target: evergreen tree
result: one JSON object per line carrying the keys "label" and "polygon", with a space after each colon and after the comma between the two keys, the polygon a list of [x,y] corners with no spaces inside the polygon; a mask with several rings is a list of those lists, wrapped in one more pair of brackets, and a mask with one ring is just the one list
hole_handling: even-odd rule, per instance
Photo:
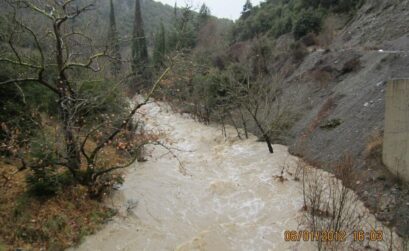
{"label": "evergreen tree", "polygon": [[177,2],[175,2],[174,9],[174,16],[176,22],[178,18],[178,11]]}
{"label": "evergreen tree", "polygon": [[136,0],[135,3],[134,32],[133,30],[132,58],[132,69],[137,78],[136,80],[140,83],[140,87],[146,86],[147,82],[149,82],[150,78],[150,74],[147,67],[149,62],[148,53],[145,34],[144,32],[142,16],[140,2],[140,0]]}
{"label": "evergreen tree", "polygon": [[176,50],[177,48],[179,36],[178,35],[178,25],[179,21],[178,16],[178,9],[177,4],[175,1],[174,9],[173,26],[169,33],[168,38],[168,47],[169,51]]}
{"label": "evergreen tree", "polygon": [[186,6],[181,10],[181,14],[180,18],[178,18],[177,30],[178,36],[178,47],[181,48],[192,48],[195,46],[196,42],[196,37],[197,35],[195,29],[194,17],[193,13],[190,8],[191,7]]}
{"label": "evergreen tree", "polygon": [[197,25],[195,17],[189,6],[180,9],[179,10],[175,4],[175,8],[174,27],[169,35],[168,44],[168,48],[171,50],[189,49],[194,47],[196,43],[196,38],[197,34],[196,33]]}
{"label": "evergreen tree", "polygon": [[246,0],[246,3],[244,4],[241,18],[244,19],[246,19],[249,15],[251,11],[253,8],[253,6],[250,0]]}
{"label": "evergreen tree", "polygon": [[121,57],[119,43],[118,38],[118,34],[116,25],[115,12],[113,2],[113,0],[110,0],[110,20],[108,34],[108,38],[109,46],[112,51],[112,54],[115,59],[112,65],[112,69],[111,70],[113,75],[115,76],[119,74],[121,67]]}
{"label": "evergreen tree", "polygon": [[166,53],[166,36],[165,29],[163,23],[161,23],[159,31],[156,35],[155,38],[155,42],[154,53],[153,58],[155,66],[162,66],[163,64],[164,57]]}
{"label": "evergreen tree", "polygon": [[200,9],[198,17],[198,28],[200,28],[204,25],[205,25],[209,18],[211,14],[211,12],[207,5],[203,3],[203,4]]}

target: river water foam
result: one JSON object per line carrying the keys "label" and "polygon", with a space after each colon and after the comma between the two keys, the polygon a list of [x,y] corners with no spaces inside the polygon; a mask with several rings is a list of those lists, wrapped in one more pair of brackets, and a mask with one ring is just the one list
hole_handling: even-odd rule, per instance
{"label": "river water foam", "polygon": [[[315,246],[308,242],[284,242],[284,231],[289,230],[297,230],[299,225],[298,220],[302,215],[301,209],[303,204],[301,184],[290,177],[297,164],[297,158],[289,154],[286,147],[275,144],[275,154],[270,154],[265,144],[257,141],[253,135],[247,140],[239,141],[233,128],[228,129],[229,137],[225,139],[219,127],[203,125],[187,117],[174,113],[164,104],[151,103],[140,110],[146,125],[145,129],[166,133],[177,159],[165,149],[159,146],[148,146],[149,160],[145,163],[138,163],[127,172],[125,183],[112,199],[114,204],[121,209],[119,215],[95,235],[88,237],[77,250],[150,250],[154,251],[167,250],[213,250],[217,251],[240,250],[315,250]],[[273,177],[281,174],[284,167],[288,181],[282,182]]]}

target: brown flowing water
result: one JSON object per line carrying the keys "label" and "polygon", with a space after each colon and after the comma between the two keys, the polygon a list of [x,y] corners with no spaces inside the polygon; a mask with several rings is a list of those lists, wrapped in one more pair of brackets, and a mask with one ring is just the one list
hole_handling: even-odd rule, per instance
{"label": "brown flowing water", "polygon": [[[285,242],[284,237],[285,230],[298,230],[303,202],[301,184],[293,179],[289,173],[294,173],[298,159],[290,154],[285,146],[275,145],[275,153],[270,155],[264,143],[258,141],[253,135],[247,140],[238,140],[234,128],[227,128],[228,138],[223,137],[220,126],[209,126],[196,122],[187,116],[176,114],[165,104],[150,103],[141,110],[146,130],[166,132],[169,140],[173,142],[172,147],[177,159],[161,146],[148,146],[149,160],[145,163],[137,163],[127,171],[125,183],[113,197],[112,202],[119,210],[119,214],[99,232],[89,237],[76,250],[150,250],[154,251],[167,250],[213,250],[217,251],[240,250],[316,250],[312,242]],[[273,177],[281,174],[284,167],[289,181],[281,182]]]}

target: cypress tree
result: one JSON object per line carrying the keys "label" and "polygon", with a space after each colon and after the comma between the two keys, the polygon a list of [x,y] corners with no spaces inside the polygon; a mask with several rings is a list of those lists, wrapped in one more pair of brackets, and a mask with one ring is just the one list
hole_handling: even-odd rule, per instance
{"label": "cypress tree", "polygon": [[177,2],[175,2],[174,9],[174,17],[176,22],[177,22],[178,16],[178,9]]}
{"label": "cypress tree", "polygon": [[114,7],[113,0],[110,0],[110,20],[108,34],[108,38],[109,46],[112,52],[112,54],[115,59],[113,63],[112,64],[112,68],[111,70],[113,75],[116,76],[118,75],[121,69],[121,57],[119,43],[118,38],[118,34],[116,25],[115,12]]}
{"label": "cypress tree", "polygon": [[149,61],[147,48],[146,39],[143,26],[143,22],[140,3],[140,0],[136,0],[135,3],[134,32],[133,30],[132,58],[132,68],[133,72],[137,77],[138,81],[142,87],[146,85],[150,78],[150,75],[147,68]]}
{"label": "cypress tree", "polygon": [[207,5],[203,3],[200,9],[198,17],[198,28],[200,28],[204,25],[205,25],[209,18],[211,14],[211,12]]}
{"label": "cypress tree", "polygon": [[161,23],[159,31],[156,35],[155,39],[154,56],[153,54],[154,64],[157,66],[162,66],[163,64],[164,57],[166,53],[166,38],[165,29],[163,23]]}
{"label": "cypress tree", "polygon": [[253,6],[250,0],[246,0],[246,3],[244,4],[241,18],[244,19],[246,19],[249,15],[251,11],[253,8]]}
{"label": "cypress tree", "polygon": [[195,22],[193,13],[190,8],[191,7],[186,6],[181,10],[181,14],[179,19],[178,20],[178,24],[176,28],[177,30],[178,40],[178,47],[180,47],[176,49],[187,48],[192,48],[195,46],[196,40],[196,36],[197,34],[195,30]]}

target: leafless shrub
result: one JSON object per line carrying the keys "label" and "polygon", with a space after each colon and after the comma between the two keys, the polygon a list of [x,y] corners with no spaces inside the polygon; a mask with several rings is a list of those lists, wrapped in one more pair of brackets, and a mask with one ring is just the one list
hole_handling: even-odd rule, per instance
{"label": "leafless shrub", "polygon": [[[300,181],[302,177],[303,168],[304,166],[302,161],[300,160],[298,160],[297,163],[294,174],[294,180],[296,181]],[[303,190],[304,192],[304,189]]]}
{"label": "leafless shrub", "polygon": [[[315,169],[304,169],[303,192],[305,199],[305,206],[306,212],[301,224],[314,232],[326,232],[340,233],[344,231],[348,235],[352,234],[354,230],[359,229],[364,218],[364,214],[359,212],[358,207],[358,198],[352,191],[345,186],[346,184],[341,180]],[[335,173],[337,177],[344,179],[348,181],[350,177],[352,165],[351,159],[347,157],[337,165]],[[343,242],[326,240],[321,238],[316,241],[318,250],[335,250],[339,249]]]}
{"label": "leafless shrub", "polygon": [[282,183],[283,183],[289,180],[285,176],[285,174],[287,174],[291,176],[293,176],[293,173],[290,172],[290,166],[286,159],[281,167],[281,170],[280,175],[277,175],[273,176],[273,178]]}
{"label": "leafless shrub", "polygon": [[344,74],[346,74],[357,70],[361,66],[361,62],[359,58],[353,58],[355,59],[348,60],[348,61],[344,63],[341,73]]}
{"label": "leafless shrub", "polygon": [[138,206],[139,202],[138,200],[130,199],[128,200],[127,201],[125,205],[127,213],[130,214],[132,213],[132,209],[133,210]]}
{"label": "leafless shrub", "polygon": [[295,43],[291,45],[290,50],[291,48],[291,53],[293,57],[294,62],[298,63],[302,61],[308,54],[308,51],[304,44],[303,44],[299,42],[295,42]]}
{"label": "leafless shrub", "polygon": [[307,46],[312,46],[317,44],[318,43],[316,35],[313,33],[308,33],[306,36],[302,37],[300,41],[306,46],[309,47]]}
{"label": "leafless shrub", "polygon": [[324,19],[322,30],[318,36],[318,44],[322,47],[327,48],[332,42],[336,35],[337,29],[339,29],[340,28],[338,22],[337,17],[330,16]]}

